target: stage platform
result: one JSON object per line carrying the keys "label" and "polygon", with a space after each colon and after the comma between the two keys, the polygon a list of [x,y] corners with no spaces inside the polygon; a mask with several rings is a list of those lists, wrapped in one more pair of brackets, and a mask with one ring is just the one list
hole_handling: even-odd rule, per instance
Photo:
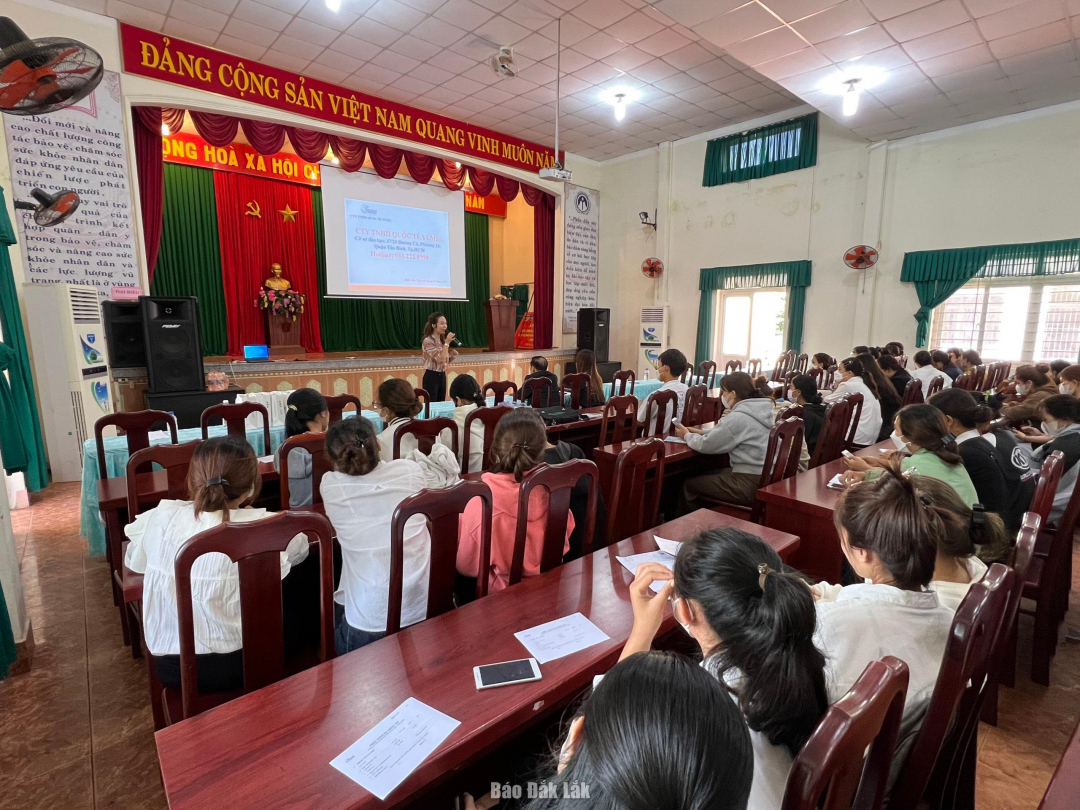
{"label": "stage platform", "polygon": [[[250,363],[226,357],[209,357],[204,360],[204,372],[223,371],[233,384],[249,392],[292,389],[310,387],[329,395],[348,393],[358,396],[365,406],[370,406],[378,385],[387,378],[400,376],[419,388],[423,373],[421,352],[378,352],[311,354],[275,359],[265,363]],[[572,360],[576,349],[558,349],[499,352],[465,349],[449,367],[449,380],[462,373],[473,374],[481,384],[494,380],[513,380],[520,384],[526,374],[530,373],[529,362],[534,355],[542,354],[549,359],[549,369],[561,378],[564,364]],[[146,408],[143,394],[147,387],[146,370],[140,367],[110,369],[116,410],[134,411]]]}

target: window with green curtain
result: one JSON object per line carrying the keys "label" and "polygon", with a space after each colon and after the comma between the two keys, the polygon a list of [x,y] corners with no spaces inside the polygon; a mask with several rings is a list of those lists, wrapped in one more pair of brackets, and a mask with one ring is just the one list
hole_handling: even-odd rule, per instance
{"label": "window with green curtain", "polygon": [[812,262],[808,260],[701,269],[699,279],[700,300],[695,352],[695,363],[711,359],[713,340],[716,291],[725,290],[782,287],[788,287],[786,320],[787,332],[786,348],[801,351],[805,297],[805,289],[811,284]]}
{"label": "window with green curtain", "polygon": [[439,311],[446,315],[452,329],[465,347],[487,347],[488,339],[484,302],[488,299],[490,286],[488,220],[486,215],[465,212],[465,244],[467,301],[428,301],[326,298],[326,266],[321,189],[312,189],[312,198],[320,304],[320,319],[324,349],[328,352],[341,351],[420,350],[423,326],[431,312]]}
{"label": "window with green curtain", "polygon": [[1080,272],[1080,238],[1045,242],[972,247],[905,253],[900,281],[914,283],[919,299],[920,307],[914,316],[917,322],[916,347],[925,347],[928,341],[931,310],[943,303],[965,284],[975,278],[1046,276]]}
{"label": "window with green curtain", "polygon": [[818,113],[811,114],[709,141],[704,165],[703,186],[713,186],[759,178],[816,166],[818,129]]}
{"label": "window with green curtain", "polygon": [[224,355],[227,351],[227,328],[217,220],[213,170],[166,162],[164,166],[164,195],[163,226],[158,259],[151,285],[151,295],[198,297],[203,350],[205,355]]}

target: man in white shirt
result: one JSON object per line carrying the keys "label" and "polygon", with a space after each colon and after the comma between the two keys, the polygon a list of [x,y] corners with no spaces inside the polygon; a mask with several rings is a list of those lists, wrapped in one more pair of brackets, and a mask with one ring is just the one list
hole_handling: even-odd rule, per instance
{"label": "man in white shirt", "polygon": [[[658,359],[658,379],[663,383],[658,391],[671,390],[677,394],[677,406],[674,418],[681,420],[688,386],[679,380],[687,368],[688,362],[684,354],[676,349],[669,349],[661,353]],[[656,409],[652,402],[652,394],[639,406],[637,417],[638,423],[650,420],[648,435],[653,435],[653,424],[650,418],[655,416]],[[669,430],[672,417],[670,404],[665,409],[663,424],[663,431]]]}
{"label": "man in white shirt", "polygon": [[951,388],[953,383],[951,376],[933,366],[930,351],[922,350],[912,356],[917,369],[910,371],[911,378],[921,380],[923,388],[923,394],[925,395],[932,380],[938,377],[943,378],[943,388]]}

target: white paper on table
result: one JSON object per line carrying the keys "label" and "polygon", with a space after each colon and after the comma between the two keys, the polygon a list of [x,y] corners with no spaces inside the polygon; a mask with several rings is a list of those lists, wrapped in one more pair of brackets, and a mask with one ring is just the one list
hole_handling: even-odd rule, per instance
{"label": "white paper on table", "polygon": [[266,462],[268,463],[274,461],[275,456],[272,454],[268,455],[262,456],[257,459],[260,463]]}
{"label": "white paper on table", "polygon": [[585,419],[602,419],[604,413],[600,412],[588,412],[579,414]]}
{"label": "white paper on table", "polygon": [[[617,559],[632,575],[636,575],[636,571],[639,566],[646,563],[657,563],[672,571],[675,559],[670,553],[662,550],[658,551],[648,552],[622,557],[617,555]],[[667,581],[654,581],[649,588],[658,594]]]}
{"label": "white paper on table", "polygon": [[844,489],[844,485],[841,480],[842,476],[842,473],[837,473],[827,484],[827,488],[840,489]]}
{"label": "white paper on table", "polygon": [[579,612],[514,634],[514,635],[541,665],[597,644],[611,638]]}
{"label": "white paper on table", "polygon": [[676,435],[672,434],[664,437],[664,441],[669,442],[676,444],[686,444],[686,440]]}
{"label": "white paper on table", "polygon": [[330,765],[369,791],[382,801],[403,781],[459,726],[460,722],[411,697],[332,761]]}
{"label": "white paper on table", "polygon": [[160,430],[156,431],[149,431],[148,436],[149,441],[152,442],[160,440],[167,441],[171,441],[171,434],[169,430]]}
{"label": "white paper on table", "polygon": [[682,545],[682,542],[678,541],[674,541],[659,537],[654,535],[654,540],[657,544],[660,550],[669,554],[673,557],[677,556],[678,552]]}

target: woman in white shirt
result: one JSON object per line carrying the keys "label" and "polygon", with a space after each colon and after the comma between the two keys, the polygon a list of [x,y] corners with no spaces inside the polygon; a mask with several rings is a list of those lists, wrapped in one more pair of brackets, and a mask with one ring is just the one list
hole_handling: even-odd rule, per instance
{"label": "woman in white shirt", "polygon": [[[782,805],[790,766],[828,707],[824,657],[814,644],[816,618],[814,598],[806,583],[796,575],[784,573],[779,555],[759,537],[731,528],[707,531],[682,543],[672,571],[657,563],[640,565],[630,589],[635,621],[621,658],[649,649],[663,619],[669,597],[674,599],[674,617],[699,644],[704,658],[702,666],[718,679],[740,708],[750,732],[754,755],[754,775],[748,810],[775,810]],[[666,581],[658,595],[650,589],[654,582]]]}
{"label": "woman in white shirt", "polygon": [[[469,460],[461,458],[464,451],[465,422],[468,415],[479,407],[486,407],[486,401],[475,378],[467,374],[457,375],[450,387],[449,394],[455,405],[453,418],[457,426],[458,438],[458,455],[463,472],[480,472],[483,464],[483,452],[485,429],[484,423],[474,419],[471,428]],[[443,432],[439,440],[448,446],[452,446],[452,439],[447,430]]]}
{"label": "woman in white shirt", "polygon": [[[389,589],[391,520],[399,503],[426,488],[444,486],[457,480],[458,465],[450,450],[436,443],[429,457],[415,450],[410,457],[382,462],[374,427],[368,419],[359,416],[334,423],[327,432],[326,453],[334,469],[323,476],[320,488],[327,517],[334,526],[342,552],[342,568],[339,589],[335,596],[335,646],[339,656],[385,636]],[[406,627],[426,618],[430,552],[430,537],[425,518],[416,515],[405,526],[401,627]]]}
{"label": "woman in white shirt", "polygon": [[873,379],[859,358],[849,357],[841,362],[838,369],[841,380],[834,391],[823,396],[824,402],[835,402],[845,395],[860,393],[863,397],[863,405],[854,440],[856,444],[865,446],[876,443],[882,426],[882,412]]}
{"label": "woman in white shirt", "polygon": [[[287,409],[285,419],[285,436],[289,438],[309,432],[324,433],[329,425],[329,413],[326,401],[320,392],[310,388],[301,388],[293,391],[287,399]],[[290,508],[312,505],[313,468],[311,454],[301,448],[294,448],[289,455],[289,472]],[[274,453],[274,465],[276,470],[280,471],[281,461],[280,457],[281,445]]]}
{"label": "woman in white shirt", "polygon": [[[377,436],[381,460],[388,462],[393,460],[393,447],[394,437],[399,427],[409,422],[419,414],[422,407],[413,387],[406,379],[392,378],[381,383],[377,391],[375,406],[384,422],[386,428]],[[410,455],[418,446],[416,437],[410,433],[402,436],[399,455],[404,458]]]}
{"label": "woman in white shirt", "polygon": [[[195,451],[186,477],[191,501],[163,500],[156,507],[135,517],[124,529],[130,541],[124,561],[128,568],[144,575],[142,610],[146,646],[155,659],[158,676],[165,687],[180,688],[180,649],[174,566],[176,557],[183,545],[195,535],[226,522],[249,522],[268,516],[267,510],[244,507],[258,496],[261,484],[255,452],[243,437],[223,436],[203,441]],[[221,553],[201,555],[191,567],[192,607],[200,691],[229,691],[243,687],[241,622],[238,566]],[[304,535],[296,536],[281,557],[281,578],[308,556],[308,544]]]}

